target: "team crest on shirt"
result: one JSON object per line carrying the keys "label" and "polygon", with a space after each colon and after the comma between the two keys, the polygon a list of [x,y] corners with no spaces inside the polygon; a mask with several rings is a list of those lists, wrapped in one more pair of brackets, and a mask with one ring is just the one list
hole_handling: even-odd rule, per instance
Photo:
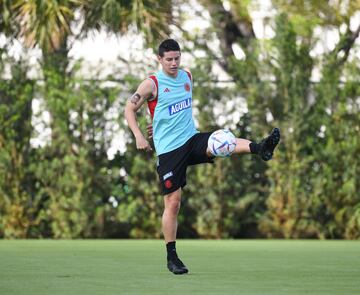
{"label": "team crest on shirt", "polygon": [[189,83],[185,83],[184,86],[185,90],[188,92],[190,92],[191,88]]}

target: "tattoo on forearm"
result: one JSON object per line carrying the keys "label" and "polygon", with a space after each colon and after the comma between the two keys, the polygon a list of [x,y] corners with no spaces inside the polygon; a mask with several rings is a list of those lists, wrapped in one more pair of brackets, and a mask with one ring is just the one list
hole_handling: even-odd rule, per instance
{"label": "tattoo on forearm", "polygon": [[131,103],[132,103],[136,105],[137,105],[137,104],[139,101],[141,97],[138,93],[135,93],[130,99]]}

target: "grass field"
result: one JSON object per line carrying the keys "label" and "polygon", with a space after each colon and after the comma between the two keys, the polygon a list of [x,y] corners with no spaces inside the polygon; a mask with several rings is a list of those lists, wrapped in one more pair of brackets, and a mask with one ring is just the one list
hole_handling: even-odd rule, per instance
{"label": "grass field", "polygon": [[127,294],[141,295],[156,294],[182,295],[191,294],[288,294],[360,294],[360,241],[291,241],[257,240],[213,241],[181,240],[177,242],[178,253],[190,270],[190,274],[176,277],[165,269],[165,252],[163,242],[152,240],[84,240],[66,241],[38,240],[8,241],[0,240],[0,295],[23,294],[30,295],[52,294],[118,295]]}

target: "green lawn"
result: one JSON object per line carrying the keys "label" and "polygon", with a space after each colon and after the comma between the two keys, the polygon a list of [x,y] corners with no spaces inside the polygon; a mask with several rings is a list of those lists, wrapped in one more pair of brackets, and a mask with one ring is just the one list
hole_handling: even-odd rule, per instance
{"label": "green lawn", "polygon": [[213,241],[181,240],[177,242],[178,253],[190,270],[188,275],[176,276],[167,271],[165,264],[165,248],[162,241],[146,240],[110,240],[40,241],[36,240],[10,241],[0,240],[0,295],[22,294],[31,295],[82,294],[89,295],[94,294],[109,295],[134,294],[138,295],[158,294],[181,295],[192,294],[277,294],[327,294],[360,294],[360,241],[291,241],[257,240]]}

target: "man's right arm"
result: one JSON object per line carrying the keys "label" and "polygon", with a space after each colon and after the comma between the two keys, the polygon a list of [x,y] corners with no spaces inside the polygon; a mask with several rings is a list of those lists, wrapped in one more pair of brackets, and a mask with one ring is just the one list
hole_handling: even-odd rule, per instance
{"label": "man's right arm", "polygon": [[146,79],[139,85],[136,91],[128,100],[125,107],[125,117],[130,128],[135,137],[136,141],[136,145],[138,149],[144,150],[151,151],[152,149],[149,143],[144,136],[138,125],[136,118],[136,113],[138,109],[142,106],[145,101],[153,95],[154,89],[153,83],[148,79]]}

